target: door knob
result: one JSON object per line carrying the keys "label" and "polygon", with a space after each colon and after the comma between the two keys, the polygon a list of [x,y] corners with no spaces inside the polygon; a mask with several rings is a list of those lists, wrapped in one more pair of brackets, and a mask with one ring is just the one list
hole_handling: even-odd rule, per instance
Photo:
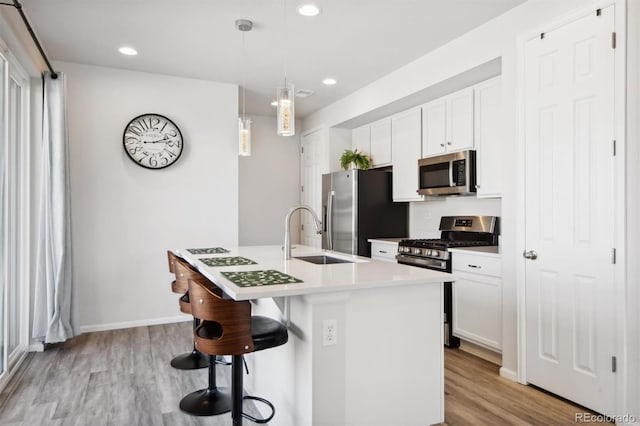
{"label": "door knob", "polygon": [[523,253],[523,257],[527,259],[533,260],[537,259],[538,255],[536,251],[532,250],[526,251],[526,249]]}

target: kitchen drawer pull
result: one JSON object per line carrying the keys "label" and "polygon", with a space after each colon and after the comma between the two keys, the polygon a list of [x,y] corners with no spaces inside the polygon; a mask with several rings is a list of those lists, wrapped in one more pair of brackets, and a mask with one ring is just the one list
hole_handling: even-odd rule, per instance
{"label": "kitchen drawer pull", "polygon": [[481,266],[476,265],[468,264],[468,267],[472,268],[481,269]]}
{"label": "kitchen drawer pull", "polygon": [[378,250],[379,253],[383,254],[387,254],[388,252],[384,250]]}

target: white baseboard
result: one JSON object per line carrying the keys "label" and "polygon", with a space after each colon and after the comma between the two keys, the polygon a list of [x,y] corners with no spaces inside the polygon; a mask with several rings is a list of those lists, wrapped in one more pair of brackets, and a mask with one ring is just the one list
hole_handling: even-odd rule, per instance
{"label": "white baseboard", "polygon": [[501,367],[499,371],[500,376],[512,381],[516,382],[518,381],[517,377],[517,373],[515,371]]}
{"label": "white baseboard", "polygon": [[28,350],[30,352],[44,352],[44,343],[40,342],[36,342],[29,345]]}
{"label": "white baseboard", "polygon": [[190,321],[194,318],[188,315],[181,315],[179,316],[169,317],[149,319],[102,324],[80,326],[81,333],[85,333],[101,331],[113,330],[130,328],[147,326],[183,322]]}

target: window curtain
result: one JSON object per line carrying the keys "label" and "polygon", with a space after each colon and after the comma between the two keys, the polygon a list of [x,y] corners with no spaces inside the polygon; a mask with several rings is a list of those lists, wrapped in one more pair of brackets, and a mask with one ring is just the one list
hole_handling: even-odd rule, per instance
{"label": "window curtain", "polygon": [[57,79],[51,78],[50,73],[45,73],[43,79],[44,83],[42,161],[40,169],[42,176],[40,199],[39,226],[37,241],[37,263],[34,302],[33,337],[45,343],[62,342],[80,333],[77,324],[77,300],[74,287],[72,265],[70,181],[65,95],[65,76],[60,72]]}

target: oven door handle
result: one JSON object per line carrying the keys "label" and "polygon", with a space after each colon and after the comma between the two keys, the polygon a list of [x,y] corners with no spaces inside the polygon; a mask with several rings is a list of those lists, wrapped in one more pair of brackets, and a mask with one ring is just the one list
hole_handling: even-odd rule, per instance
{"label": "oven door handle", "polygon": [[447,272],[447,262],[442,260],[438,260],[429,258],[424,258],[399,254],[395,256],[398,263],[405,264],[413,266],[422,267]]}

